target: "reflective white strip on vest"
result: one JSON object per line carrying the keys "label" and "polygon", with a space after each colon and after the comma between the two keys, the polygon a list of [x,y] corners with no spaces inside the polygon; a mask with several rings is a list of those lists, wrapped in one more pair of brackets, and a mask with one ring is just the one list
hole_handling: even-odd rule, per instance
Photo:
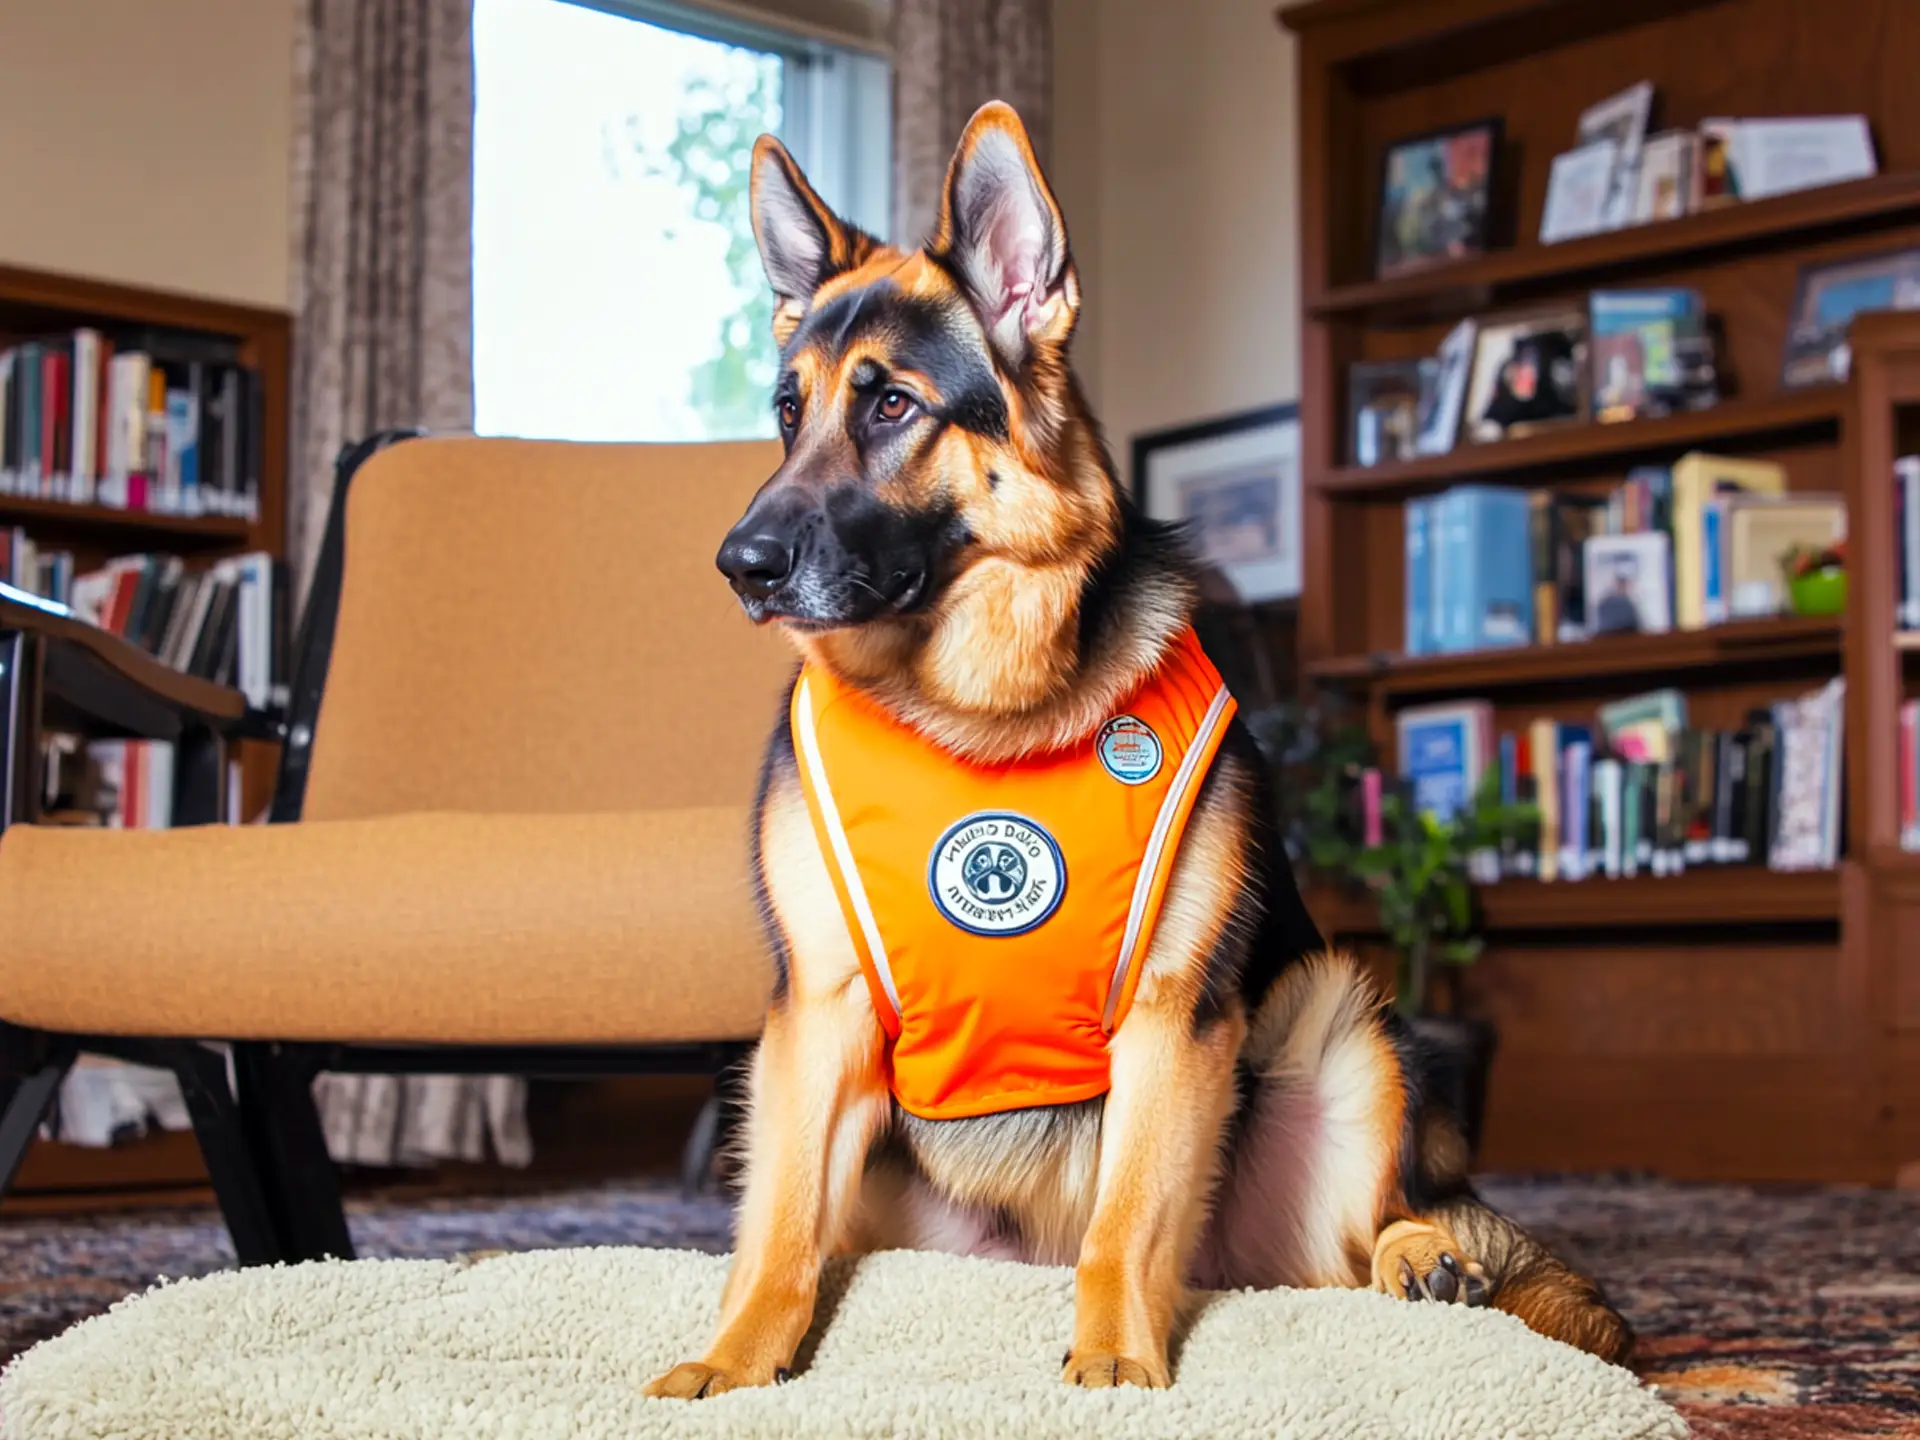
{"label": "reflective white strip on vest", "polygon": [[1196,782],[1195,770],[1213,750],[1211,739],[1230,701],[1229,692],[1223,685],[1217,692],[1193,738],[1165,798],[1152,831],[1141,864],[1103,1016],[1103,1029],[1111,1033],[1117,1008],[1139,946],[1144,913],[1177,810],[1189,787]]}
{"label": "reflective white strip on vest", "polygon": [[808,681],[802,680],[798,694],[799,752],[811,778],[819,813],[874,968],[898,1020],[900,1013],[900,1002],[878,926],[840,818],[819,749]]}

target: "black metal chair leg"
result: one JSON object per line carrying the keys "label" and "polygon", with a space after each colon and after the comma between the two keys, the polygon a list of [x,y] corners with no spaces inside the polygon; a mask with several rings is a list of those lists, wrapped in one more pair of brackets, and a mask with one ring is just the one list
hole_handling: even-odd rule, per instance
{"label": "black metal chair leg", "polygon": [[229,1084],[224,1057],[200,1045],[179,1040],[159,1047],[180,1082],[198,1142],[241,1266],[250,1266],[297,1259],[277,1233],[268,1196],[269,1179],[265,1166],[249,1141],[237,1102]]}
{"label": "black metal chair leg", "polygon": [[713,1179],[714,1162],[721,1126],[722,1101],[716,1082],[716,1090],[702,1105],[683,1151],[681,1182],[683,1194],[689,1199],[707,1191]]}
{"label": "black metal chair leg", "polygon": [[269,1197],[289,1259],[355,1258],[337,1170],[329,1154],[311,1092],[317,1067],[297,1050],[250,1041],[234,1047],[242,1119],[254,1154],[263,1159],[269,1170]]}
{"label": "black metal chair leg", "polygon": [[76,1056],[74,1049],[52,1037],[38,1037],[8,1026],[0,1039],[0,1197],[7,1193]]}
{"label": "black metal chair leg", "polygon": [[709,1191],[719,1183],[718,1162],[726,1155],[744,1115],[747,1062],[752,1046],[739,1046],[732,1049],[732,1056],[714,1075],[714,1092],[702,1106],[683,1153],[682,1190],[690,1197]]}

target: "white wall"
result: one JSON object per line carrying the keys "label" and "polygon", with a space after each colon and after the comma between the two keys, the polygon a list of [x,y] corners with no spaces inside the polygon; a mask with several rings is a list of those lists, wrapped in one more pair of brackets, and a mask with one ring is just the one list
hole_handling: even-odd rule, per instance
{"label": "white wall", "polygon": [[291,54],[296,0],[0,0],[0,262],[280,307],[288,298],[289,145],[292,95]]}
{"label": "white wall", "polygon": [[1274,19],[1274,0],[1054,0],[1055,91],[1051,166],[1087,292],[1077,360],[1122,466],[1132,433],[1298,397],[1299,345],[1294,46]]}

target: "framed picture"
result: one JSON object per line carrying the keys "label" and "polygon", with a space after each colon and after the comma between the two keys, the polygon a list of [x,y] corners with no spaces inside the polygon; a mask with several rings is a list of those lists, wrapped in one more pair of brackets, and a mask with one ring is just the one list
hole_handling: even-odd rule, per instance
{"label": "framed picture", "polygon": [[1396,142],[1388,147],[1383,160],[1376,251],[1376,276],[1384,279],[1483,253],[1487,245],[1493,171],[1503,132],[1502,122],[1496,117]]}
{"label": "framed picture", "polygon": [[1645,80],[1589,108],[1579,117],[1578,140],[1584,145],[1603,139],[1612,140],[1618,148],[1603,209],[1603,228],[1616,228],[1627,223],[1631,216],[1643,146],[1653,106],[1654,86]]}
{"label": "framed picture", "polygon": [[1203,561],[1230,583],[1242,602],[1250,604],[1297,597],[1302,583],[1300,430],[1297,405],[1288,403],[1186,426],[1137,435],[1132,442],[1133,494],[1143,513],[1152,519],[1187,523]]}
{"label": "framed picture", "polygon": [[1789,318],[1781,382],[1784,388],[1845,381],[1850,369],[1849,326],[1855,315],[1868,311],[1920,309],[1920,249],[1908,249],[1802,268]]}
{"label": "framed picture", "polygon": [[1438,362],[1430,358],[1421,360],[1358,362],[1347,369],[1350,463],[1365,466],[1414,458],[1422,414],[1431,409],[1438,378]]}
{"label": "framed picture", "polygon": [[1552,164],[1539,234],[1541,244],[1554,244],[1599,233],[1608,228],[1607,213],[1613,180],[1619,161],[1619,143],[1611,138],[1604,138],[1556,156]]}
{"label": "framed picture", "polygon": [[1417,454],[1430,456],[1448,453],[1454,448],[1463,411],[1478,328],[1475,320],[1467,319],[1458,323],[1442,342],[1438,358],[1439,374],[1432,391],[1432,405],[1422,413],[1416,443]]}
{"label": "framed picture", "polygon": [[1527,434],[1542,426],[1577,421],[1585,415],[1586,317],[1582,308],[1556,308],[1482,322],[1476,341],[1465,414],[1471,441],[1485,442]]}
{"label": "framed picture", "polygon": [[1663,633],[1671,629],[1672,611],[1669,574],[1670,538],[1664,531],[1596,536],[1586,539],[1584,583],[1589,634]]}
{"label": "framed picture", "polygon": [[1683,286],[1652,289],[1592,291],[1589,298],[1590,405],[1595,421],[1607,423],[1711,406],[1718,397],[1714,349],[1701,293]]}

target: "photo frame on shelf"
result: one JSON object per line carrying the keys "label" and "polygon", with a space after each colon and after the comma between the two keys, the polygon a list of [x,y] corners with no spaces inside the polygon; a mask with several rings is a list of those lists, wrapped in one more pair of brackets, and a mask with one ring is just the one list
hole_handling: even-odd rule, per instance
{"label": "photo frame on shelf", "polygon": [[1462,125],[1400,140],[1388,145],[1382,160],[1376,219],[1376,278],[1392,278],[1483,253],[1487,249],[1494,175],[1505,131],[1500,117],[1489,117]]}
{"label": "photo frame on shelf", "polygon": [[1456,445],[1475,350],[1479,324],[1473,319],[1459,321],[1442,342],[1438,356],[1439,374],[1433,389],[1431,407],[1422,414],[1416,442],[1416,452],[1424,457],[1449,453]]}
{"label": "photo frame on shelf", "polygon": [[1579,119],[1577,137],[1583,146],[1604,139],[1613,140],[1617,149],[1602,210],[1601,229],[1617,228],[1631,221],[1639,169],[1654,100],[1654,85],[1644,80],[1588,108]]}
{"label": "photo frame on shelf", "polygon": [[1135,502],[1149,519],[1188,524],[1203,562],[1231,585],[1241,601],[1249,605],[1296,598],[1302,582],[1301,498],[1302,476],[1298,405],[1290,402],[1134,436],[1132,443],[1132,483]]}
{"label": "photo frame on shelf", "polygon": [[1430,356],[1418,359],[1358,362],[1348,367],[1347,379],[1349,414],[1349,463],[1364,467],[1415,458],[1422,414],[1431,409],[1439,377],[1439,362]]}
{"label": "photo frame on shelf", "polygon": [[1644,143],[1635,184],[1635,199],[1630,219],[1635,225],[1682,217],[1694,208],[1699,168],[1700,136],[1694,131],[1674,130],[1650,137]]}
{"label": "photo frame on shelf", "polygon": [[1543,245],[1556,244],[1600,233],[1607,229],[1607,208],[1620,153],[1618,141],[1607,136],[1554,157],[1538,237]]}
{"label": "photo frame on shelf", "polygon": [[1587,417],[1587,315],[1576,303],[1481,320],[1475,342],[1465,413],[1468,438],[1477,444],[1528,434],[1548,426],[1577,423]]}
{"label": "photo frame on shelf", "polygon": [[1847,339],[1849,325],[1857,314],[1872,311],[1920,309],[1920,246],[1802,267],[1789,315],[1781,378],[1783,389],[1845,381],[1849,375],[1851,354]]}

